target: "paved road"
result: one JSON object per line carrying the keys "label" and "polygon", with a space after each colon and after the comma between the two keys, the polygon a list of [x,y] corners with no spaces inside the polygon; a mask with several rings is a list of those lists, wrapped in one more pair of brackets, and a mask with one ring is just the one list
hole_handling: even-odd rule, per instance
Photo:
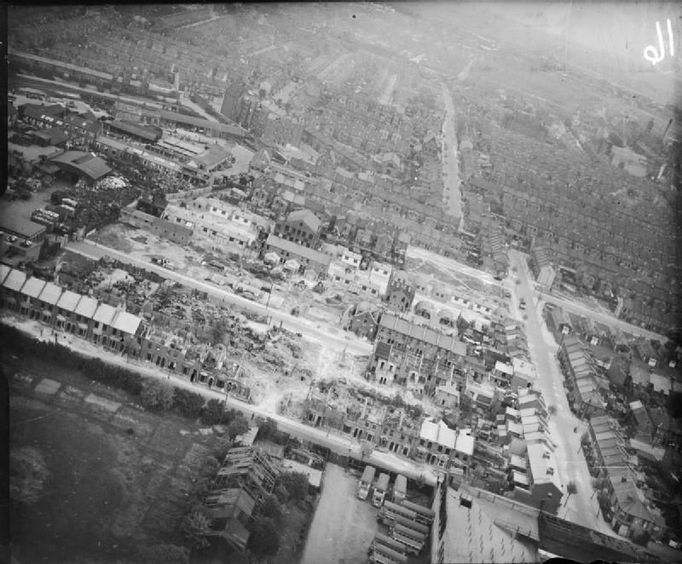
{"label": "paved road", "polygon": [[372,348],[370,344],[359,339],[351,333],[341,333],[336,335],[312,322],[266,306],[234,294],[227,290],[204,281],[197,280],[180,273],[169,270],[92,241],[69,242],[66,249],[96,260],[105,256],[154,272],[166,279],[175,281],[188,287],[203,291],[225,302],[249,309],[259,314],[271,317],[274,322],[281,322],[283,327],[295,332],[299,332],[314,340],[331,345],[344,348],[350,353],[358,355],[367,355],[371,353]]}
{"label": "paved road", "polygon": [[346,473],[342,467],[332,464],[327,464],[325,472],[322,493],[311,524],[301,564],[353,564],[367,561],[367,551],[378,528],[376,518],[377,510],[371,506],[370,502],[359,500],[355,494],[358,478],[351,474]]}
{"label": "paved road", "polygon": [[587,305],[560,297],[550,293],[540,291],[538,294],[542,297],[545,302],[556,304],[565,310],[576,314],[588,317],[598,322],[603,323],[611,327],[616,327],[627,333],[634,335],[642,336],[649,339],[654,339],[663,342],[668,341],[667,337],[629,323],[610,314],[591,308]]}
{"label": "paved road", "polygon": [[413,246],[408,246],[406,253],[406,258],[420,260],[429,262],[445,272],[451,271],[461,273],[478,280],[486,285],[502,287],[502,282],[495,280],[490,273],[474,268],[450,258],[446,257],[425,249]]}
{"label": "paved road", "polygon": [[[103,361],[137,371],[146,376],[169,382],[174,386],[190,390],[207,398],[225,400],[227,407],[239,410],[249,417],[253,415],[272,419],[277,422],[278,428],[301,440],[313,442],[343,456],[349,455],[358,460],[365,460],[378,468],[382,468],[395,473],[402,473],[408,478],[415,480],[423,479],[425,484],[433,486],[436,482],[436,475],[431,467],[402,458],[392,453],[372,452],[369,457],[363,457],[361,443],[340,432],[331,433],[326,430],[312,427],[296,420],[289,419],[257,405],[249,404],[228,396],[222,392],[195,384],[178,374],[172,374],[148,363],[138,360],[131,360],[71,334],[59,333],[58,342],[85,356],[99,358]],[[37,322],[18,322],[14,316],[5,316],[2,321],[30,334],[38,340],[53,340],[47,331],[41,334],[42,325]]]}
{"label": "paved road", "polygon": [[441,151],[444,182],[444,193],[443,198],[446,205],[446,212],[459,220],[458,228],[460,230],[463,218],[458,157],[457,149],[458,143],[455,126],[455,112],[451,92],[445,83],[441,83],[442,94],[445,105],[446,115],[442,127],[443,146]]}
{"label": "paved road", "polygon": [[[579,451],[581,434],[586,427],[570,410],[563,385],[563,378],[555,356],[558,347],[551,334],[542,325],[541,309],[542,305],[535,292],[532,279],[526,264],[525,255],[513,250],[509,253],[511,265],[516,267],[520,282],[512,289],[514,304],[518,305],[520,298],[526,299],[527,309],[524,313],[516,310],[519,317],[526,313],[525,328],[531,359],[536,368],[538,376],[538,386],[548,406],[552,405],[556,407],[556,413],[550,417],[549,425],[552,439],[556,445],[555,455],[559,473],[564,489],[569,482],[574,482],[578,492],[564,500],[565,504],[559,510],[559,516],[580,524],[616,536],[611,529],[598,515],[598,504],[591,485],[591,477],[583,453]],[[572,431],[577,427],[578,432]]]}

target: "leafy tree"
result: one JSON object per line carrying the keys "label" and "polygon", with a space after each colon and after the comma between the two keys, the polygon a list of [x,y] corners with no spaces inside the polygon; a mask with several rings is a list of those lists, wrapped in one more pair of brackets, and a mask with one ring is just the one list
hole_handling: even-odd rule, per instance
{"label": "leafy tree", "polygon": [[548,408],[547,408],[550,415],[555,415],[557,411],[557,409],[555,405],[549,405]]}
{"label": "leafy tree", "polygon": [[149,564],[189,564],[189,554],[187,549],[183,547],[171,544],[163,544],[151,546],[141,546],[138,550],[139,561]]}
{"label": "leafy tree", "polygon": [[210,529],[211,519],[205,512],[200,509],[195,509],[188,514],[183,520],[181,525],[181,529],[184,535],[193,547],[198,548],[207,548],[210,544],[206,536]]}
{"label": "leafy tree", "polygon": [[650,539],[650,535],[649,531],[638,529],[634,531],[633,530],[632,539],[633,542],[642,546],[647,546]]}
{"label": "leafy tree", "polygon": [[215,399],[210,399],[202,409],[201,412],[201,420],[204,425],[215,425],[222,424],[225,420],[224,404],[221,400]]}
{"label": "leafy tree", "polygon": [[308,492],[308,478],[304,473],[290,471],[280,474],[279,480],[279,484],[283,486],[286,490],[289,498],[298,501],[302,501],[306,496]]}
{"label": "leafy tree", "polygon": [[284,515],[282,507],[276,495],[270,494],[263,501],[260,510],[260,514],[264,517],[272,519],[274,523],[280,524]]}
{"label": "leafy tree", "polygon": [[247,546],[252,553],[258,556],[273,556],[278,552],[280,544],[280,538],[277,527],[272,519],[266,517],[262,517],[255,520],[251,528],[251,534]]}
{"label": "leafy tree", "polygon": [[277,432],[277,425],[275,421],[271,418],[267,418],[264,422],[259,425],[259,429],[258,433],[257,438],[263,440],[274,439]]}
{"label": "leafy tree", "polygon": [[232,420],[229,424],[227,428],[227,434],[230,439],[233,439],[239,435],[246,433],[249,429],[249,423],[241,414]]}
{"label": "leafy tree", "polygon": [[189,418],[196,418],[200,415],[205,402],[202,396],[194,392],[181,388],[176,388],[174,406],[181,414]]}
{"label": "leafy tree", "polygon": [[577,486],[574,481],[570,481],[567,485],[567,493],[570,495],[568,496],[573,495],[577,493]]}
{"label": "leafy tree", "polygon": [[144,382],[142,391],[140,395],[141,403],[147,408],[168,410],[173,406],[175,389],[167,383],[156,380],[150,379]]}

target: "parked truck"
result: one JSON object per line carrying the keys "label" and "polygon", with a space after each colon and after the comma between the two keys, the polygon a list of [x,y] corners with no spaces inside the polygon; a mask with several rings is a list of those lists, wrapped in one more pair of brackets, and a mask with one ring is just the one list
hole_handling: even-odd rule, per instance
{"label": "parked truck", "polygon": [[394,485],[393,492],[393,501],[399,504],[406,498],[407,486],[407,481],[404,475],[399,474],[396,478]]}
{"label": "parked truck", "polygon": [[361,478],[358,485],[357,496],[358,498],[363,500],[367,499],[371,487],[375,477],[376,470],[373,466],[367,465],[364,470]]}
{"label": "parked truck", "polygon": [[389,475],[386,473],[381,473],[374,488],[372,500],[372,504],[376,507],[381,507],[384,501],[389,485]]}

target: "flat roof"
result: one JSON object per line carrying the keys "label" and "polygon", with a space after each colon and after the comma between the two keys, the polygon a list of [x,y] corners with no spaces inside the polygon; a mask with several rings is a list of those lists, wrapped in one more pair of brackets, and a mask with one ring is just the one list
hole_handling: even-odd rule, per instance
{"label": "flat roof", "polygon": [[45,286],[40,295],[38,299],[41,301],[51,305],[55,305],[59,299],[62,293],[62,288],[51,282],[47,282]]}
{"label": "flat roof", "polygon": [[96,299],[89,296],[82,296],[77,305],[75,311],[76,315],[81,315],[88,319],[93,317],[97,309],[98,303]]}
{"label": "flat roof", "polygon": [[21,290],[21,294],[25,295],[32,298],[37,298],[40,294],[47,282],[35,277],[31,277],[25,283]]}
{"label": "flat roof", "polygon": [[472,456],[474,452],[474,445],[475,441],[474,437],[469,433],[471,432],[461,428],[458,432],[455,447],[456,450],[469,456]]}
{"label": "flat roof", "polygon": [[45,226],[35,223],[29,219],[13,213],[5,206],[0,206],[0,230],[15,235],[28,239],[32,239],[45,232],[46,228]]}
{"label": "flat roof", "polygon": [[75,311],[76,307],[78,303],[81,298],[81,295],[69,290],[65,290],[57,303],[57,307],[65,310],[71,312]]}

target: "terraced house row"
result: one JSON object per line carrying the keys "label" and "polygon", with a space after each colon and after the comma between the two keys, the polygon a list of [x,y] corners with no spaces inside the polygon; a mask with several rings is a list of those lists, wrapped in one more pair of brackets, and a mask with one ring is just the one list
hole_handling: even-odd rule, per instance
{"label": "terraced house row", "polygon": [[120,305],[115,307],[89,296],[66,290],[54,283],[31,276],[20,270],[0,265],[0,307],[39,322],[51,328],[72,334],[132,358],[137,358],[166,370],[183,375],[193,383],[228,392],[244,401],[250,401],[250,390],[238,376],[244,370],[228,360],[226,347],[222,345],[212,347],[204,343],[197,343],[189,336],[182,337],[154,326],[153,322],[127,311]]}

